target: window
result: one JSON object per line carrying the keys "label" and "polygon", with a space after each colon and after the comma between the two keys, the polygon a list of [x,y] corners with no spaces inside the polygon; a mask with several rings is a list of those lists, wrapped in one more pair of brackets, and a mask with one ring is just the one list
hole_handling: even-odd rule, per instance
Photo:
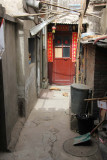
{"label": "window", "polygon": [[64,46],[63,48],[63,57],[70,57],[70,47],[65,48]]}
{"label": "window", "polygon": [[69,36],[56,36],[55,39],[55,58],[59,58],[70,57],[70,40]]}
{"label": "window", "polygon": [[28,47],[29,51],[29,64],[30,64],[35,61],[33,60],[36,58],[34,58],[35,44],[35,39],[34,38],[30,38],[28,39],[28,43],[29,47],[28,45],[29,49]]}
{"label": "window", "polygon": [[55,48],[55,58],[62,58],[62,48]]}

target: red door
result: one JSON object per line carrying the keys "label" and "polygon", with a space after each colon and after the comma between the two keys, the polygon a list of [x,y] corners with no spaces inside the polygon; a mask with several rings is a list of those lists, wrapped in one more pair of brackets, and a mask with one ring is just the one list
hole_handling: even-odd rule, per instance
{"label": "red door", "polygon": [[72,62],[72,36],[71,36],[68,34],[62,35],[58,34],[55,36],[54,45],[54,58],[53,62],[52,79],[52,83],[65,85],[69,84],[68,85],[73,83],[75,74],[75,64],[76,63]]}

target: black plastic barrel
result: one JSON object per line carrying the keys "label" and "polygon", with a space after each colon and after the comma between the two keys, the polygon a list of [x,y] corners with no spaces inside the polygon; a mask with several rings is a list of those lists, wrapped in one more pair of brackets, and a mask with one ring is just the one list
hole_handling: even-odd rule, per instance
{"label": "black plastic barrel", "polygon": [[92,131],[92,130],[94,127],[94,120],[93,116],[89,116],[86,114],[82,114],[84,115],[76,115],[78,122],[78,132],[81,134],[85,134],[91,131]]}
{"label": "black plastic barrel", "polygon": [[72,84],[70,89],[71,99],[71,112],[75,114],[80,114],[78,115],[83,114],[85,114],[86,110],[86,104],[87,102],[83,100],[86,99],[87,99],[89,94],[89,89],[90,89],[87,85],[81,84],[74,83],[76,84]]}

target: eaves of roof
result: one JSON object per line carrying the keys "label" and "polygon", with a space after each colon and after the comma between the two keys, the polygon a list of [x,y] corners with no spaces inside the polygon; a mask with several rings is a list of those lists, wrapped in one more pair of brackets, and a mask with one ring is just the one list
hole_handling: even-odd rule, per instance
{"label": "eaves of roof", "polygon": [[107,37],[104,35],[91,35],[91,38],[88,36],[85,37],[85,41],[84,38],[81,38],[81,43],[84,44],[90,44],[90,43],[94,45],[96,45],[102,47],[107,48]]}

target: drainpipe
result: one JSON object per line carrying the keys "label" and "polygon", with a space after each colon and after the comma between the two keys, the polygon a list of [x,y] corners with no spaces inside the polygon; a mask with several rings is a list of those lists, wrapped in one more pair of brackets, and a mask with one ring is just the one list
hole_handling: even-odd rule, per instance
{"label": "drainpipe", "polygon": [[27,5],[33,8],[37,9],[41,9],[42,5],[43,4],[39,2],[41,1],[33,0],[25,0]]}

